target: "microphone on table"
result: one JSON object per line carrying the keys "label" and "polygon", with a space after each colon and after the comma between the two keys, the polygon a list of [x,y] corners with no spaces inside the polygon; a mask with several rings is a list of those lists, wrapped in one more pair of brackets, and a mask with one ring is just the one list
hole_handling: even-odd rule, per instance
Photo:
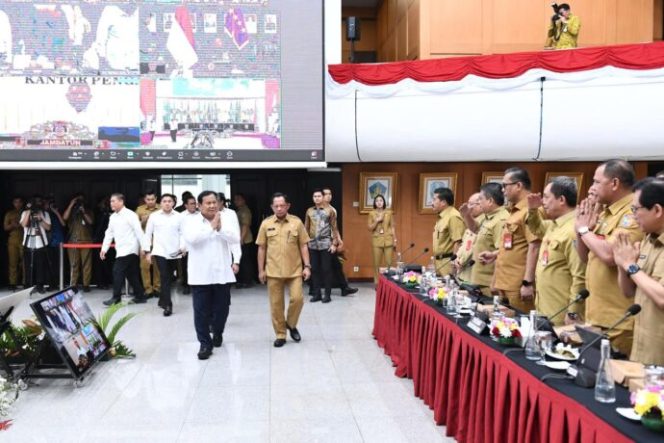
{"label": "microphone on table", "polygon": [[634,304],[629,307],[624,315],[620,319],[607,329],[605,333],[599,335],[584,347],[579,354],[577,366],[572,366],[566,370],[568,374],[574,377],[574,383],[582,387],[592,388],[595,385],[596,371],[587,367],[585,358],[582,358],[583,354],[587,351],[596,343],[601,339],[607,337],[608,332],[614,329],[630,317],[638,314],[642,310],[641,305],[637,304]]}
{"label": "microphone on table", "polygon": [[457,255],[453,253],[452,255],[446,258],[442,259],[443,262],[436,268],[436,274],[438,274],[440,270],[441,269],[446,266],[451,262],[457,259]]}
{"label": "microphone on table", "polygon": [[538,323],[538,330],[547,330],[553,332],[555,337],[555,331],[551,320],[557,316],[564,312],[571,306],[584,300],[588,298],[590,294],[588,290],[584,288],[585,289],[580,290],[579,292],[573,300],[558,311],[553,314],[547,318],[543,317]]}
{"label": "microphone on table", "polygon": [[413,242],[411,242],[407,248],[399,252],[399,254],[401,254],[402,259],[404,255],[404,254],[410,250],[415,246],[415,243]]}
{"label": "microphone on table", "polygon": [[429,248],[427,247],[425,248],[424,248],[422,252],[412,260],[405,266],[405,270],[419,270],[421,269],[419,265],[417,265],[416,261],[429,252]]}

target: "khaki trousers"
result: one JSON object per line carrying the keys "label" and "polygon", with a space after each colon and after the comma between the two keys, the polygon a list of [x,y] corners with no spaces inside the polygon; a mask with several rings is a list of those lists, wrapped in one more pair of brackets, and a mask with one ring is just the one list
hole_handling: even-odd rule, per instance
{"label": "khaki trousers", "polygon": [[522,300],[520,295],[520,291],[506,291],[500,290],[500,295],[507,298],[509,300],[509,304],[513,307],[525,314],[528,314],[530,310],[536,310],[534,300]]}
{"label": "khaki trousers", "polygon": [[23,247],[21,239],[17,238],[18,239],[9,239],[7,247],[8,251],[8,279],[10,285],[17,285],[20,283],[23,272]]}
{"label": "khaki trousers", "polygon": [[81,272],[81,270],[83,275],[82,282],[84,286],[89,286],[92,278],[92,258],[90,249],[68,249],[67,253],[69,258],[71,272],[70,285],[78,285]]}
{"label": "khaki trousers", "polygon": [[150,264],[145,260],[141,258],[140,261],[141,276],[143,284],[145,295],[148,296],[152,294],[156,291],[160,291],[161,286],[160,281],[160,276],[158,268],[156,265],[156,261],[155,259],[154,264]]}
{"label": "khaki trousers", "polygon": [[[267,277],[267,283],[271,314],[273,327],[277,338],[286,339],[287,325],[292,328],[296,328],[303,305],[302,277],[288,278],[277,278]],[[289,296],[289,304],[286,316],[284,316],[285,300],[285,289],[288,288]]]}
{"label": "khaki trousers", "polygon": [[374,283],[377,284],[379,279],[379,267],[389,267],[392,261],[393,246],[381,247],[375,246],[372,248],[373,252],[374,274]]}
{"label": "khaki trousers", "polygon": [[[630,329],[626,330],[617,329],[609,332],[608,331],[608,335],[612,346],[618,349],[622,353],[630,357],[633,341],[633,330]],[[607,331],[603,328],[602,328],[605,333]]]}

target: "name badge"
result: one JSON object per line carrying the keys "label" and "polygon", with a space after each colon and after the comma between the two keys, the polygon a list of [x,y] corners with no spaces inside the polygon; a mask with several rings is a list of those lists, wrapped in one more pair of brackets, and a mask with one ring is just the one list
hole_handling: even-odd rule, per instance
{"label": "name badge", "polygon": [[476,317],[472,317],[468,323],[467,324],[468,328],[472,330],[474,332],[479,335],[482,335],[485,331],[487,327],[487,323],[481,320],[480,318]]}
{"label": "name badge", "polygon": [[466,249],[466,251],[470,251],[472,247],[473,243],[473,241],[472,240],[468,240],[466,243],[465,251]]}
{"label": "name badge", "polygon": [[548,250],[544,250],[541,258],[541,262],[542,266],[547,266],[549,262],[549,252]]}
{"label": "name badge", "polygon": [[507,232],[508,233],[504,233],[503,238],[503,245],[505,249],[512,249],[513,243],[513,238],[511,233]]}

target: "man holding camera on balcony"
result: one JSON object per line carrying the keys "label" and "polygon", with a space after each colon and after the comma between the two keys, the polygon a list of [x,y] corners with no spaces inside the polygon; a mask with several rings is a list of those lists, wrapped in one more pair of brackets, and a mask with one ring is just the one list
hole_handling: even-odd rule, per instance
{"label": "man holding camera on balcony", "polygon": [[565,49],[576,48],[580,26],[580,19],[571,13],[571,9],[568,3],[559,4],[553,2],[552,7],[555,13],[552,17],[547,36],[547,41],[545,45],[545,49]]}

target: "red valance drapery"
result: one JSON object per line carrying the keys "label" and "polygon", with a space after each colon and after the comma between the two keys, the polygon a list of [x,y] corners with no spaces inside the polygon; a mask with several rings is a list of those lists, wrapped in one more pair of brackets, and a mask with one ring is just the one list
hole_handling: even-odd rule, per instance
{"label": "red valance drapery", "polygon": [[379,344],[391,358],[396,367],[396,376],[413,378],[415,394],[433,409],[435,423],[446,425],[448,435],[454,436],[459,442],[538,442],[557,443],[580,442],[584,443],[625,442],[631,441],[610,425],[572,399],[547,386],[501,353],[487,347],[471,335],[460,330],[458,326],[393,283],[382,277],[377,289],[374,325],[374,335]]}
{"label": "red valance drapery", "polygon": [[492,79],[517,77],[532,69],[542,69],[557,72],[570,72],[596,69],[608,66],[636,70],[656,69],[664,67],[664,41],[655,43],[637,44],[602,47],[594,47],[570,50],[528,52],[520,53],[459,57],[440,59],[377,64],[351,64],[329,65],[329,73],[335,82],[344,84],[353,80],[368,85],[380,85],[396,83],[409,78],[419,82],[433,82],[458,81],[471,74]]}

